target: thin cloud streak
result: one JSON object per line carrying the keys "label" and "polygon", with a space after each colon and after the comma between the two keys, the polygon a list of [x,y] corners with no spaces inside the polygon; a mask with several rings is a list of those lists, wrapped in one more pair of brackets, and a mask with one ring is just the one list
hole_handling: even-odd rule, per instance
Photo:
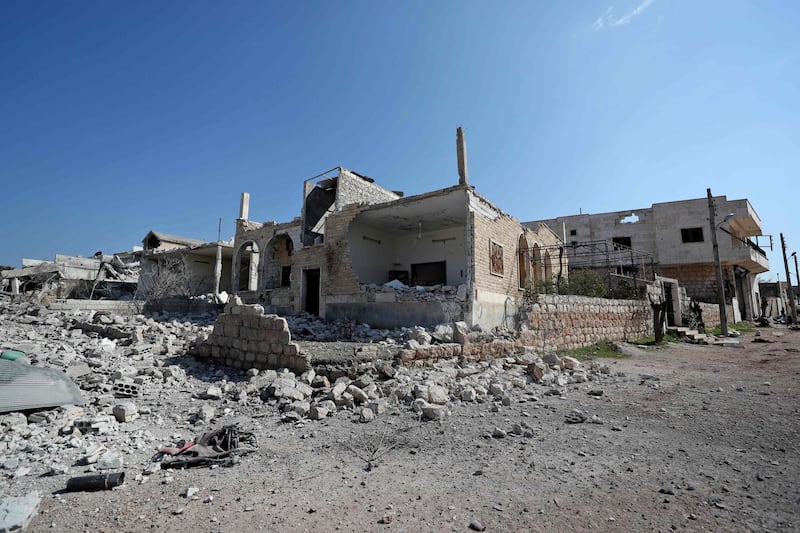
{"label": "thin cloud streak", "polygon": [[653,4],[655,0],[643,0],[641,3],[628,13],[618,18],[613,17],[613,6],[608,7],[605,14],[597,18],[592,25],[593,29],[596,31],[600,30],[606,27],[617,27],[627,25],[635,18],[645,11],[649,7]]}

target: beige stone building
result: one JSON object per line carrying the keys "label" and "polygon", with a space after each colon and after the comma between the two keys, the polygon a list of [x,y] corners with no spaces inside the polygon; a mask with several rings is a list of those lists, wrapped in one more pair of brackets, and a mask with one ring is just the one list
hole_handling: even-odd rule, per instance
{"label": "beige stone building", "polygon": [[[568,257],[580,250],[585,242],[609,241],[614,252],[622,254],[631,249],[652,255],[657,273],[662,277],[674,279],[685,289],[688,296],[698,301],[717,303],[717,282],[711,238],[708,198],[695,199],[654,204],[648,208],[597,214],[582,214],[526,223],[531,228],[543,223],[553,228],[562,235],[567,245]],[[767,257],[756,241],[762,234],[761,219],[747,199],[728,200],[726,196],[715,196],[713,200],[716,212],[715,219],[727,303],[731,306],[733,320],[750,319],[760,314],[761,304],[756,276],[770,269]]]}
{"label": "beige stone building", "polygon": [[413,196],[379,187],[370,177],[339,167],[304,182],[304,199],[300,216],[291,221],[258,223],[248,220],[249,194],[243,193],[234,245],[232,289],[246,301],[262,303],[269,312],[288,314],[307,312],[331,320],[353,320],[379,327],[428,325],[460,320],[486,328],[512,325],[518,304],[536,277],[566,275],[566,260],[559,264],[548,256],[546,270],[543,256],[534,262],[533,249],[559,244],[561,239],[544,224],[523,226],[518,220],[500,210],[466,182],[466,162],[461,158],[460,171],[462,178],[458,185]]}

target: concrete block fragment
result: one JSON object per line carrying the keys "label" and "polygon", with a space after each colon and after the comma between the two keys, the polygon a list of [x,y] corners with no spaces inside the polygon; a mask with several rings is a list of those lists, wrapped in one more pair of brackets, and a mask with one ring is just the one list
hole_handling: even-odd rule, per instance
{"label": "concrete block fragment", "polygon": [[216,413],[215,407],[209,404],[203,404],[200,408],[197,413],[197,418],[205,422],[209,422],[212,418],[213,419]]}
{"label": "concrete block fragment", "polygon": [[130,422],[138,418],[139,414],[137,406],[131,402],[123,402],[113,406],[112,412],[117,421],[121,423],[125,423]]}
{"label": "concrete block fragment", "polygon": [[130,380],[117,380],[113,386],[113,392],[116,397],[129,397],[127,398],[139,397],[141,393],[141,389],[139,385]]}

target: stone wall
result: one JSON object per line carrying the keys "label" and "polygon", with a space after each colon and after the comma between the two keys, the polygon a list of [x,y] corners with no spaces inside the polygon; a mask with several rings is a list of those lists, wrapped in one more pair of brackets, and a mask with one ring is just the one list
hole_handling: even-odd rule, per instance
{"label": "stone wall", "polygon": [[568,295],[535,295],[521,315],[520,336],[523,344],[545,351],[577,348],[590,345],[602,339],[630,341],[647,336],[653,335],[652,311],[648,302],[644,300],[611,300]]}
{"label": "stone wall", "polygon": [[204,343],[198,345],[195,350],[196,355],[213,359],[224,365],[247,369],[253,368],[266,369],[288,368],[301,373],[309,368],[306,357],[299,353],[298,345],[292,342],[289,327],[284,317],[264,314],[263,306],[256,305],[229,305],[224,313],[217,318],[213,330]]}
{"label": "stone wall", "polygon": [[[705,264],[679,265],[675,266],[663,265],[659,266],[659,273],[664,276],[678,280],[681,286],[685,288],[688,296],[698,301],[711,302],[717,302],[717,282],[716,271],[713,263]],[[727,295],[732,293],[726,290]]]}
{"label": "stone wall", "polygon": [[336,208],[340,210],[346,206],[352,204],[377,204],[392,201],[401,197],[398,194],[383,188],[374,183],[368,181],[345,169],[341,169],[338,177],[336,199]]}

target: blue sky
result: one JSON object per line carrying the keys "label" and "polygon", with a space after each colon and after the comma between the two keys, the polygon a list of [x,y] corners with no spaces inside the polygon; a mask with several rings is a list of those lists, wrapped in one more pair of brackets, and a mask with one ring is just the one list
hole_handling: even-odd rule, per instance
{"label": "blue sky", "polygon": [[[455,127],[461,124],[466,130],[471,184],[500,207],[522,220],[646,207],[655,202],[703,197],[707,187],[732,199],[748,197],[762,219],[764,234],[786,233],[790,251],[800,250],[800,221],[796,211],[800,155],[800,3],[772,0],[746,1],[640,0],[532,2],[422,1],[386,2],[173,2],[7,1],[0,3],[0,176],[4,200],[0,264],[19,266],[21,257],[52,259],[55,253],[87,255],[131,249],[152,229],[208,240],[216,239],[218,219],[223,218],[223,238],[232,237],[240,192],[251,192],[250,219],[287,221],[300,214],[302,181],[339,164],[374,178],[383,186],[415,194],[456,184]],[[785,279],[779,255],[772,253],[769,277]]]}

